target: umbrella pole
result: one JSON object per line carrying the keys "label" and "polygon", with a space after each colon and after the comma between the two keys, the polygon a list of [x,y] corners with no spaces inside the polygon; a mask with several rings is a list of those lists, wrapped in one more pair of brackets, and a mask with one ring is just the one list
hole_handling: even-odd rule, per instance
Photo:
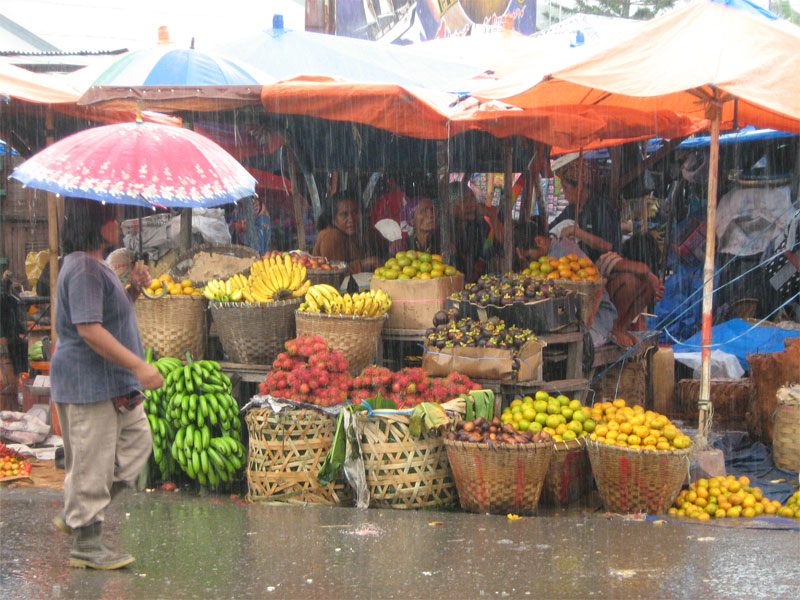
{"label": "umbrella pole", "polygon": [[709,105],[707,114],[711,121],[709,163],[705,259],[703,272],[704,282],[703,288],[702,319],[701,381],[699,396],[699,412],[697,445],[700,450],[707,448],[707,440],[711,425],[712,411],[710,391],[713,295],[714,285],[715,244],[715,230],[719,160],[719,142],[721,111],[721,106],[718,101],[712,101]]}
{"label": "umbrella pole", "polygon": [[297,163],[294,156],[293,150],[290,146],[288,149],[289,171],[295,221],[297,230],[298,249],[306,252],[305,225],[303,214],[303,199],[300,193],[297,178]]}
{"label": "umbrella pole", "polygon": [[[58,214],[56,194],[47,192],[49,257],[50,267],[50,319],[51,327],[50,336],[51,342],[56,342],[56,296],[58,273]],[[54,144],[54,118],[52,108],[48,107],[45,114],[46,146]]]}
{"label": "umbrella pole", "polygon": [[513,241],[513,209],[514,205],[513,190],[513,146],[511,138],[506,138],[504,142],[504,201],[505,223],[503,230],[504,252],[504,272],[511,272],[513,269],[513,258],[514,254]]}
{"label": "umbrella pole", "polygon": [[[441,251],[445,264],[452,264],[453,257],[451,237],[452,225],[452,220],[451,201],[449,197],[449,181],[450,177],[449,150],[448,145],[450,140],[447,139],[438,141],[437,148],[437,172],[439,184],[438,220],[439,220]],[[463,243],[463,239],[458,241]],[[464,274],[468,278],[469,274]]]}

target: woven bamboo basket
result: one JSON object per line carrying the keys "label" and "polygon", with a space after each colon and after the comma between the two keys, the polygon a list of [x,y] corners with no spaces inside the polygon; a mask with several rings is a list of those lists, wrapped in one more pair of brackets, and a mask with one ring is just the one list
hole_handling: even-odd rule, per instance
{"label": "woven bamboo basket", "polygon": [[440,507],[455,504],[457,492],[444,445],[444,434],[430,431],[423,433],[419,439],[412,437],[409,431],[409,417],[397,411],[382,411],[370,417],[363,413],[357,413],[358,426],[361,431],[361,449],[365,467],[366,480],[370,495],[370,506],[406,509]]}
{"label": "woven bamboo basket", "polygon": [[249,434],[249,448],[247,473],[248,491],[247,500],[251,502],[266,501],[307,502],[333,505],[345,503],[351,498],[344,480],[338,480],[326,485],[319,485],[317,474],[332,444],[335,430],[335,420],[318,411],[310,409],[287,409],[275,414],[269,407],[249,410],[245,418]]}
{"label": "woven bamboo basket", "polygon": [[471,512],[488,512],[498,514],[512,513],[520,515],[529,515],[535,512],[552,455],[552,442],[516,445],[476,443],[445,440],[448,457],[456,484],[461,508]]}
{"label": "woven bamboo basket", "polygon": [[586,445],[598,491],[605,507],[609,512],[624,513],[645,512],[649,514],[665,514],[677,497],[688,475],[692,448],[664,451],[657,451],[623,448],[589,440]]}
{"label": "woven bamboo basket", "polygon": [[773,458],[775,465],[780,468],[795,471],[800,471],[800,386],[780,388],[776,394],[777,404],[773,434]]}
{"label": "woven bamboo basket", "polygon": [[159,357],[167,356],[182,357],[188,349],[194,358],[201,359],[205,356],[207,337],[205,313],[208,301],[200,296],[178,295],[174,296],[166,295],[157,299],[140,298],[133,305],[144,348],[152,347]]}
{"label": "woven bamboo basket", "polygon": [[307,269],[307,277],[310,281],[312,285],[323,284],[327,284],[332,286],[338,290],[348,272],[347,264],[343,263],[332,263],[331,265],[333,268],[329,270],[321,269]]}
{"label": "woven bamboo basket", "polygon": [[601,278],[596,280],[583,280],[579,281],[562,279],[556,279],[555,283],[560,286],[576,293],[580,310],[580,320],[588,327],[590,327],[596,314],[603,296],[603,291],[607,282],[606,278]]}
{"label": "woven bamboo basket", "polygon": [[624,398],[628,405],[640,404],[644,407],[646,399],[646,368],[643,360],[627,360],[611,368],[599,379],[589,386],[595,392],[594,401],[611,400],[618,398]]}
{"label": "woven bamboo basket", "polygon": [[214,301],[210,302],[210,312],[215,322],[217,331],[225,353],[232,362],[248,364],[271,364],[275,358],[283,349],[285,342],[295,337],[295,319],[294,314],[302,299],[296,298],[291,300],[262,303],[222,303]]}
{"label": "woven bamboo basket", "polygon": [[587,437],[583,436],[572,440],[554,442],[552,456],[545,479],[541,499],[542,503],[549,506],[565,506],[577,502],[591,491],[593,481],[591,467],[586,447]]}
{"label": "woven bamboo basket", "polygon": [[[751,383],[749,378],[715,378],[710,380],[710,394],[713,410],[712,427],[727,429],[746,430],[746,414],[750,406],[750,393]],[[677,408],[677,413],[680,418],[689,421],[697,420],[699,410],[698,406],[700,380],[692,379],[682,379],[676,384]]]}
{"label": "woven bamboo basket", "polygon": [[365,317],[350,315],[331,315],[296,311],[295,316],[297,336],[307,336],[318,335],[325,339],[329,347],[342,352],[348,362],[348,370],[352,375],[356,375],[362,371],[364,367],[375,362],[381,332],[388,318],[386,314],[376,317]]}
{"label": "woven bamboo basket", "polygon": [[[202,251],[210,254],[218,254],[240,258],[252,258],[254,263],[261,255],[254,249],[247,246],[232,244],[220,244],[204,243],[192,247],[177,256],[167,272],[176,281],[187,279],[189,271],[193,265],[193,258]],[[225,279],[237,273],[249,274],[249,265],[246,269],[230,272],[218,272],[212,278]],[[203,287],[209,280],[194,280],[196,287]]]}

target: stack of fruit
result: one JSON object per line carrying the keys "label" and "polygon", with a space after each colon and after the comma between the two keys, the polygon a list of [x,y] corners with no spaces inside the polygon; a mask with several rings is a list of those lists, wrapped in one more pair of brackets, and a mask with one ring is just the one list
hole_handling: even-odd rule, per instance
{"label": "stack of fruit", "polygon": [[145,392],[144,404],[154,441],[153,458],[164,479],[171,477],[181,469],[191,478],[214,489],[234,481],[244,465],[245,452],[240,440],[241,424],[238,415],[238,403],[231,394],[232,386],[229,378],[221,370],[219,363],[209,360],[193,361],[188,351],[185,363],[174,357],[163,357],[153,362],[149,350],[148,357],[164,378],[164,385],[160,389]]}
{"label": "stack of fruit", "polygon": [[423,369],[416,367],[406,367],[398,372],[392,372],[383,367],[367,367],[354,379],[351,397],[354,403],[360,403],[379,394],[393,401],[400,409],[413,407],[424,402],[442,403],[471,391],[480,389],[480,385],[471,381],[468,377],[456,372],[452,373],[445,378],[433,378],[428,376]]}
{"label": "stack of fruit", "polygon": [[520,432],[508,423],[504,423],[496,417],[490,420],[479,417],[473,421],[459,421],[456,425],[455,430],[447,435],[447,439],[456,441],[478,443],[501,444],[520,444],[541,443],[549,441],[551,437],[549,433],[544,431],[534,432],[530,430]]}
{"label": "stack of fruit", "polygon": [[16,451],[6,447],[1,441],[0,444],[0,480],[15,477],[25,477],[29,476],[31,469],[31,463],[27,462]]}
{"label": "stack of fruit", "polygon": [[664,451],[689,448],[693,442],[665,416],[646,409],[639,405],[627,406],[624,399],[618,398],[610,402],[609,401],[593,404],[590,417],[598,423],[594,431],[591,435],[591,439],[611,445],[636,449]]}
{"label": "stack of fruit", "polygon": [[217,280],[209,281],[202,293],[207,298],[223,302],[238,301],[243,300],[247,302],[267,302],[287,300],[304,296],[310,287],[306,267],[292,260],[289,254],[285,254],[280,257],[271,256],[257,261],[251,266],[248,278],[238,274],[225,281]]}
{"label": "stack of fruit", "polygon": [[292,262],[301,264],[309,270],[333,270],[338,267],[331,264],[326,257],[317,256],[313,256],[301,250],[296,250],[289,252],[284,252],[277,250],[273,250],[265,253],[261,258],[269,260],[273,258],[283,260],[288,256]]}
{"label": "stack of fruit", "polygon": [[515,399],[504,409],[500,418],[502,423],[511,425],[518,431],[546,432],[556,441],[568,441],[583,436],[592,434],[596,427],[595,421],[589,417],[590,409],[582,405],[578,399],[570,399],[563,394],[553,397],[545,391],[539,389],[534,395]]}
{"label": "stack of fruit", "polygon": [[399,252],[393,257],[386,261],[385,265],[375,270],[374,274],[375,278],[392,280],[399,279],[403,280],[414,279],[429,279],[454,276],[459,272],[454,267],[443,263],[442,255],[407,250]]}
{"label": "stack of fruit", "polygon": [[285,344],[286,352],[279,354],[264,382],[259,385],[259,393],[281,398],[324,406],[330,406],[348,402],[360,403],[379,394],[395,402],[398,408],[408,408],[424,402],[442,403],[481,387],[459,373],[453,373],[446,378],[429,378],[421,368],[405,368],[395,373],[383,367],[367,367],[355,379],[347,373],[347,362],[342,352],[332,351],[321,336],[296,337]]}
{"label": "stack of fruit", "polygon": [[532,275],[508,273],[502,276],[494,275],[485,275],[481,277],[474,283],[466,284],[464,290],[455,293],[450,297],[455,300],[466,301],[483,307],[490,306],[504,306],[517,303],[524,303],[547,299],[553,297],[562,297],[568,294],[566,290],[551,282],[544,282]]}
{"label": "stack of fruit", "polygon": [[348,315],[370,317],[382,316],[388,311],[391,305],[391,300],[385,291],[378,289],[351,294],[347,293],[342,295],[334,287],[327,284],[318,284],[309,287],[305,295],[305,300],[298,309],[301,312]]}
{"label": "stack of fruit", "polygon": [[337,405],[347,401],[354,381],[347,371],[347,362],[342,352],[330,350],[325,340],[319,336],[308,336],[287,341],[285,345],[286,352],[279,354],[273,363],[273,369],[267,375],[266,380],[259,385],[260,393],[291,400],[325,406]]}
{"label": "stack of fruit", "polygon": [[425,335],[426,345],[440,349],[455,347],[479,347],[509,349],[513,351],[519,351],[526,342],[537,338],[530,329],[524,329],[516,327],[507,327],[504,321],[498,317],[492,317],[483,322],[467,318],[461,318],[459,310],[452,307],[448,312],[440,311],[435,314],[433,320],[434,327],[427,329]]}
{"label": "stack of fruit", "polygon": [[668,510],[669,515],[705,521],[714,518],[751,518],[761,515],[767,515],[791,518],[800,518],[800,508],[797,503],[800,499],[800,492],[795,492],[784,507],[778,501],[767,498],[759,487],[751,487],[749,478],[745,476],[737,478],[732,474],[725,477],[720,476],[709,479],[702,478],[690,484],[688,488],[682,490],[678,496],[673,507]]}
{"label": "stack of fruit", "polygon": [[560,258],[544,256],[530,263],[527,269],[523,270],[523,274],[545,279],[562,279],[575,281],[588,280],[596,280],[600,278],[597,269],[589,258],[580,258],[574,254],[570,254]]}
{"label": "stack of fruit", "polygon": [[159,277],[151,279],[149,285],[141,291],[147,298],[156,299],[168,295],[174,296],[179,295],[199,295],[202,291],[194,287],[193,281],[186,279],[178,282],[174,281],[170,275],[165,273]]}

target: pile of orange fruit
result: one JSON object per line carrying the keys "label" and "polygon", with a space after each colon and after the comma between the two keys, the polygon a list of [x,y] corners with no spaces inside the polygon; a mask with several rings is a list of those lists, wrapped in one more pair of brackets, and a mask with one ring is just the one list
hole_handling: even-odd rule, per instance
{"label": "pile of orange fruit", "polygon": [[531,262],[527,269],[523,270],[523,274],[549,279],[557,279],[578,281],[585,280],[596,280],[600,278],[598,271],[590,259],[585,257],[580,258],[574,254],[570,254],[560,258],[546,256],[542,256],[536,261]]}
{"label": "pile of orange fruit", "polygon": [[714,518],[751,518],[762,515],[779,516],[791,518],[800,518],[800,511],[788,506],[782,506],[780,502],[767,498],[759,487],[751,487],[749,478],[745,476],[737,477],[729,475],[705,479],[699,479],[680,492],[673,507],[668,510],[669,515],[705,521]]}
{"label": "pile of orange fruit", "polygon": [[691,439],[687,436],[665,416],[638,405],[628,406],[624,399],[618,398],[611,401],[598,402],[591,407],[590,416],[597,424],[589,438],[610,445],[636,449],[665,451],[688,448],[692,443]]}
{"label": "pile of orange fruit", "polygon": [[180,281],[174,281],[172,277],[168,274],[164,274],[157,278],[153,278],[143,292],[147,297],[156,298],[167,295],[193,295],[200,294],[202,290],[196,289],[191,280],[187,279]]}

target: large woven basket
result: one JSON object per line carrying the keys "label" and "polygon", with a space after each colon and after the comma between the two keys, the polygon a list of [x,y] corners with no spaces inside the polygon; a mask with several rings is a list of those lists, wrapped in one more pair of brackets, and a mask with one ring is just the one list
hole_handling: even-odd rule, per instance
{"label": "large woven basket", "polygon": [[546,505],[563,507],[579,501],[591,491],[593,481],[591,467],[586,447],[587,437],[583,436],[572,440],[554,442],[553,453],[545,479],[541,502]]}
{"label": "large woven basket", "polygon": [[597,488],[606,510],[618,513],[626,513],[645,512],[649,514],[664,514],[674,502],[688,476],[692,448],[664,451],[656,451],[624,448],[590,440],[586,444]]}
{"label": "large woven basket", "polygon": [[210,304],[210,312],[216,324],[216,328],[225,353],[231,361],[236,363],[269,365],[283,349],[285,342],[295,337],[295,311],[303,299],[296,298],[291,300],[262,303],[220,303],[213,300]]}
{"label": "large woven basket", "polygon": [[287,409],[275,414],[269,407],[249,410],[245,418],[249,434],[249,449],[247,475],[248,485],[247,501],[266,501],[306,502],[328,504],[343,504],[350,498],[347,486],[342,479],[326,485],[320,485],[317,479],[317,473],[332,444],[335,430],[335,420],[318,411],[310,409]]}
{"label": "large woven basket", "polygon": [[[169,275],[176,281],[187,279],[189,271],[193,265],[193,258],[202,251],[211,254],[218,254],[240,258],[252,258],[254,263],[261,255],[254,249],[247,246],[232,244],[220,244],[204,243],[192,247],[177,256],[168,271]],[[210,278],[225,279],[237,273],[249,274],[249,268],[241,269],[230,272],[220,272],[205,280],[194,280],[196,287],[203,287]]]}
{"label": "large woven basket", "polygon": [[[751,383],[749,378],[715,378],[710,380],[710,396],[713,407],[712,427],[719,429],[733,429],[743,431],[747,429],[746,414],[750,406],[750,393]],[[694,421],[698,418],[699,408],[698,404],[700,384],[700,379],[683,379],[678,381],[676,388],[677,404],[677,415],[681,418],[688,421]]]}
{"label": "large woven basket", "polygon": [[358,426],[361,431],[361,449],[365,467],[366,480],[370,495],[370,505],[375,507],[406,508],[438,507],[455,504],[457,491],[444,445],[444,434],[427,431],[419,439],[412,437],[409,431],[409,418],[398,411],[382,411],[369,417],[363,413],[357,413]]}
{"label": "large woven basket", "polygon": [[606,278],[601,278],[596,280],[583,280],[579,281],[560,279],[555,280],[556,284],[568,290],[576,292],[580,311],[580,320],[588,327],[590,327],[596,314],[603,296],[603,291],[607,282]]}
{"label": "large woven basket", "polygon": [[552,454],[552,442],[514,445],[478,443],[444,440],[456,484],[462,509],[472,512],[488,512],[498,514],[512,513],[520,515],[529,515],[535,513]]}
{"label": "large woven basket", "polygon": [[365,317],[349,315],[331,315],[296,311],[295,316],[297,336],[307,336],[318,335],[325,339],[329,347],[342,352],[348,362],[348,371],[355,376],[362,371],[364,367],[375,362],[381,332],[388,318],[386,314],[376,317]]}
{"label": "large woven basket", "polygon": [[201,359],[205,356],[207,338],[205,313],[208,301],[200,296],[178,295],[174,296],[166,295],[157,299],[140,298],[133,305],[144,348],[152,347],[159,357],[167,356],[182,357],[188,349],[194,358]]}
{"label": "large woven basket", "polygon": [[646,367],[643,360],[629,359],[611,367],[596,381],[589,386],[595,392],[594,401],[611,400],[618,398],[624,398],[628,405],[640,404],[644,407],[646,399]]}
{"label": "large woven basket", "polygon": [[776,394],[777,404],[773,434],[773,458],[775,465],[780,468],[795,471],[800,471],[800,386],[780,388]]}
{"label": "large woven basket", "polygon": [[332,263],[331,265],[333,268],[329,270],[319,269],[307,269],[307,277],[310,281],[312,285],[323,284],[327,284],[332,286],[338,290],[348,272],[348,266],[344,263]]}

